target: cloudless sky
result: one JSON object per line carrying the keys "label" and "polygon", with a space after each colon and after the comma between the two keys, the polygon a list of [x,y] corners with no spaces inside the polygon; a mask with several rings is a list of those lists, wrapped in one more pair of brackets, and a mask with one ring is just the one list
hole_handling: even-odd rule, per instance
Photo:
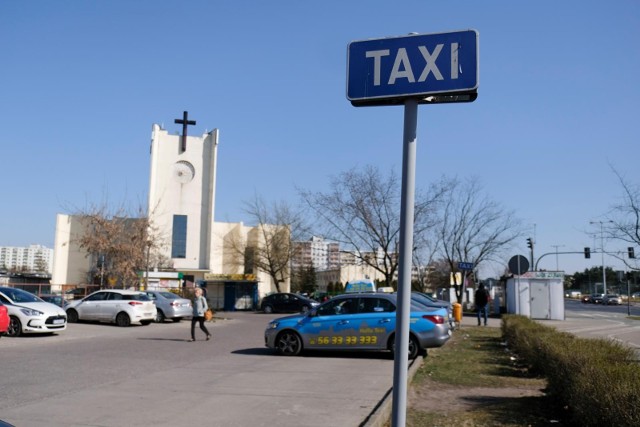
{"label": "cloudless sky", "polygon": [[[536,256],[556,251],[582,251],[585,246],[600,247],[599,221],[623,194],[613,168],[633,184],[639,184],[638,127],[640,120],[640,2],[635,0],[601,1],[410,1],[348,0],[301,1],[121,0],[99,1],[0,1],[0,152],[3,180],[0,215],[0,246],[54,245],[56,213],[67,213],[107,198],[112,202],[146,207],[149,173],[151,126],[157,122],[173,133],[182,129],[173,122],[186,110],[197,125],[189,127],[189,135],[200,135],[217,127],[220,132],[215,220],[248,222],[241,204],[258,194],[269,201],[298,202],[295,186],[316,191],[327,190],[330,177],[353,168],[376,164],[383,171],[401,171],[403,107],[352,107],[345,97],[347,43],[372,38],[475,29],[479,32],[480,79],[478,100],[469,104],[420,106],[418,121],[417,186],[424,189],[443,175],[479,179],[487,195],[521,218],[536,242]],[[599,254],[587,260],[579,255],[560,255],[559,268],[571,273],[602,264]],[[545,256],[538,267],[555,270],[556,256]],[[626,250],[624,243],[604,241],[608,251]],[[529,255],[524,237],[512,254]],[[620,268],[609,255],[604,263]]]}

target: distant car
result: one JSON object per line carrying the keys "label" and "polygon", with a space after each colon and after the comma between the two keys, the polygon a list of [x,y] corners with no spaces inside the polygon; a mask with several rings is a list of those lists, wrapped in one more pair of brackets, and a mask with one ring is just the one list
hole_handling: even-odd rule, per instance
{"label": "distant car", "polygon": [[65,308],[69,305],[70,302],[61,295],[39,295],[40,298],[45,301],[56,305],[60,307]]}
{"label": "distant car", "polygon": [[165,321],[165,319],[170,319],[175,322],[179,322],[184,318],[190,317],[193,315],[192,304],[190,300],[181,297],[171,292],[165,291],[150,290],[144,292],[156,305],[157,312],[155,320],[157,323],[161,323]]}
{"label": "distant car", "polygon": [[88,286],[83,286],[72,289],[65,292],[65,300],[72,300],[81,299],[98,290],[100,287],[96,285],[86,285]]}
{"label": "distant car", "polygon": [[453,313],[453,308],[451,303],[447,301],[437,299],[427,294],[419,292],[412,292],[411,297],[414,301],[424,305],[428,307],[437,308],[446,308],[448,316],[447,320],[450,324],[452,327],[454,322]]}
{"label": "distant car", "polygon": [[595,304],[601,304],[604,296],[604,294],[600,294],[596,293],[590,295],[589,302]]}
{"label": "distant car", "polygon": [[631,298],[636,299],[640,299],[640,292],[636,292],[631,295]]}
{"label": "distant car", "polygon": [[129,326],[133,323],[147,325],[154,321],[156,317],[157,311],[156,307],[147,294],[138,291],[122,290],[100,290],[80,300],[72,302],[68,305],[66,311],[69,322],[74,323],[83,320],[87,320],[114,323],[123,327]]}
{"label": "distant car", "polygon": [[10,321],[9,327],[7,331],[7,336],[17,337],[24,334],[38,334],[59,332],[65,330],[67,325],[67,317],[65,312],[62,308],[50,303],[44,301],[38,297],[31,293],[17,288],[7,287],[0,287],[0,300],[6,307],[9,315]]}
{"label": "distant car", "polygon": [[[265,332],[265,346],[274,349],[279,355],[294,356],[307,349],[320,350],[387,350],[395,353],[395,340],[397,295],[385,293],[355,293],[336,296],[308,313],[279,318],[270,322]],[[409,358],[415,358],[428,348],[440,347],[448,341],[451,335],[451,331],[446,320],[447,312],[446,308],[428,308],[412,301],[410,311]]]}
{"label": "distant car", "polygon": [[7,307],[1,302],[0,303],[0,337],[3,335],[7,333],[9,327],[10,321],[10,320]]}
{"label": "distant car", "polygon": [[306,313],[313,308],[319,306],[320,303],[312,299],[297,294],[289,293],[276,293],[265,296],[262,300],[260,309],[266,313],[275,313],[298,312]]}
{"label": "distant car", "polygon": [[617,294],[607,294],[602,297],[602,304],[607,305],[621,305],[622,303],[622,298]]}
{"label": "distant car", "polygon": [[581,298],[581,302],[584,303],[590,303],[591,301],[591,295],[583,295]]}

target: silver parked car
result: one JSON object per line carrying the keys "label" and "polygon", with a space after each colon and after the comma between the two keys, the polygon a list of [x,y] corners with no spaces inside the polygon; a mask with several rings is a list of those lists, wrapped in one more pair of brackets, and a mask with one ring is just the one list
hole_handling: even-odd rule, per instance
{"label": "silver parked car", "polygon": [[67,306],[66,310],[68,322],[73,323],[82,320],[88,320],[115,323],[119,326],[128,326],[133,323],[144,325],[148,325],[156,318],[157,310],[155,305],[145,293],[137,291],[125,290],[100,290],[78,301],[74,301]]}
{"label": "silver parked car", "polygon": [[607,294],[602,297],[602,304],[605,305],[621,305],[622,303],[622,298],[617,294]]}
{"label": "silver parked car", "polygon": [[192,317],[192,304],[190,300],[181,297],[173,293],[168,291],[149,290],[143,292],[156,304],[157,314],[155,320],[156,322],[161,323],[168,319],[178,322],[185,318]]}

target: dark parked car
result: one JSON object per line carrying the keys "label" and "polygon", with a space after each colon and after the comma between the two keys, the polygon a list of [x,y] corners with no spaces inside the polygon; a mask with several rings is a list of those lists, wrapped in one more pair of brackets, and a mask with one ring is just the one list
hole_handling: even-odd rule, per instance
{"label": "dark parked car", "polygon": [[412,292],[411,297],[412,300],[427,307],[436,308],[446,308],[448,316],[447,320],[450,324],[451,327],[453,327],[454,318],[453,317],[452,304],[447,301],[437,299],[427,294],[419,292]]}
{"label": "dark parked car", "polygon": [[601,304],[603,301],[604,294],[598,293],[594,294],[591,294],[589,300],[590,303],[597,304]]}
{"label": "dark parked car", "polygon": [[65,308],[71,303],[67,300],[61,295],[39,295],[40,298],[45,301],[56,305],[60,307]]}
{"label": "dark parked car", "polygon": [[298,294],[286,293],[275,293],[265,296],[262,300],[260,309],[266,313],[279,312],[301,312],[305,313],[320,304],[316,301]]}

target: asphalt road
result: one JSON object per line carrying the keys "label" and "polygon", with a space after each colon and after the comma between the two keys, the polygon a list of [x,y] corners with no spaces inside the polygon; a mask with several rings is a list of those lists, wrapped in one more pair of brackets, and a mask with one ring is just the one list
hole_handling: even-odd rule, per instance
{"label": "asphalt road", "polygon": [[[207,325],[215,338],[211,342],[204,341],[204,334],[198,330],[196,342],[188,343],[190,322],[155,324],[125,328],[99,324],[70,324],[67,330],[57,335],[0,339],[0,419],[21,427],[187,426],[196,425],[221,426],[360,426],[372,421],[371,413],[377,408],[391,405],[387,398],[393,383],[393,362],[386,353],[308,353],[301,357],[288,358],[275,355],[263,345],[263,331],[269,320],[279,316],[248,312],[220,313],[225,317]],[[542,323],[584,337],[606,337],[623,341],[640,350],[640,321],[627,319],[627,307],[600,307],[567,300],[565,321],[543,320]],[[464,316],[462,328],[476,325],[475,316]],[[489,327],[499,327],[501,319],[491,318]],[[635,306],[630,314],[640,316],[640,306]]]}
{"label": "asphalt road", "polygon": [[0,339],[0,356],[2,371],[0,378],[0,419],[19,427],[84,426],[186,426],[197,425],[220,426],[359,426],[364,422],[391,388],[393,381],[393,362],[386,353],[318,353],[292,358],[277,356],[264,347],[263,332],[268,321],[277,315],[237,312],[222,315],[228,318],[208,324],[213,336],[213,341],[204,341],[204,334],[197,329],[197,342],[188,342],[190,322],[155,324],[125,328],[98,324],[70,324],[67,330],[57,335]]}
{"label": "asphalt road", "polygon": [[628,315],[640,317],[640,304],[636,303],[629,305],[625,304],[618,306],[603,306],[599,304],[584,304],[576,300],[565,300],[565,320],[547,320],[539,321],[543,324],[555,327],[560,330],[585,338],[606,338],[622,342],[635,349],[640,359],[640,320],[632,319]]}

